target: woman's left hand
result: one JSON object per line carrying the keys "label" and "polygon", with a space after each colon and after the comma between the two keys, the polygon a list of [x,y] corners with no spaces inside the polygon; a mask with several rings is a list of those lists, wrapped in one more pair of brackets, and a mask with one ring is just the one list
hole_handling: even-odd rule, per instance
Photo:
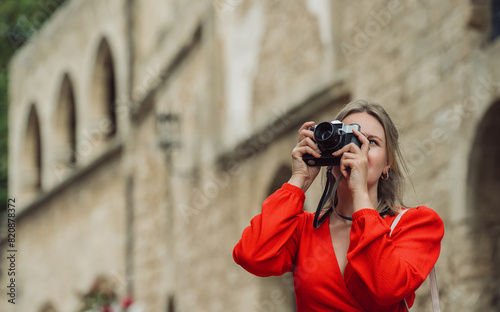
{"label": "woman's left hand", "polygon": [[368,175],[368,162],[369,140],[360,132],[354,129],[353,131],[361,143],[361,148],[353,143],[348,144],[334,153],[333,156],[337,156],[342,155],[340,162],[340,171],[341,173],[347,181],[348,187],[353,197],[357,195],[367,195],[368,193],[367,179]]}

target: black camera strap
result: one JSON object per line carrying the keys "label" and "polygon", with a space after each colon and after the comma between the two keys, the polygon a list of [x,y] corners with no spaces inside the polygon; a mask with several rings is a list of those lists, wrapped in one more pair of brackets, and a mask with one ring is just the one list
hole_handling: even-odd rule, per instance
{"label": "black camera strap", "polygon": [[333,205],[320,217],[321,212],[327,201],[331,196],[332,192],[336,193],[337,188],[343,176],[341,174],[333,185],[333,180],[332,167],[331,165],[328,169],[326,174],[327,178],[327,182],[323,193],[320,201],[316,210],[313,222],[313,226],[318,229],[319,227],[334,209],[333,210]]}
{"label": "black camera strap", "polygon": [[[335,196],[339,184],[343,177],[341,173],[335,183],[333,183],[332,166],[330,166],[327,171],[326,176],[327,174],[327,182],[323,194],[316,210],[315,215],[313,221],[313,226],[318,229],[319,227],[329,215],[333,210],[340,217],[348,221],[352,221],[352,217],[347,217],[339,214],[335,208],[334,210],[333,203],[323,215],[320,214],[327,201],[332,195],[332,191]],[[385,215],[389,214],[390,210],[386,209],[379,213],[380,217],[385,217]]]}

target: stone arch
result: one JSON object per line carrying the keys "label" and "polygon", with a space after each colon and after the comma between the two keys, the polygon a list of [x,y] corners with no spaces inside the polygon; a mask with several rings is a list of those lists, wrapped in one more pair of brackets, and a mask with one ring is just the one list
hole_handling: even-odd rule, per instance
{"label": "stone arch", "polygon": [[[281,276],[274,276],[262,278],[262,282],[260,292],[260,301],[256,309],[260,311],[260,310],[280,312],[285,312],[296,311],[294,288],[293,287],[293,277],[292,273],[286,273]],[[276,171],[273,179],[268,188],[267,195],[270,195],[280,188],[285,183],[289,180],[292,171],[290,165],[281,165]]]}
{"label": "stone arch", "polygon": [[174,312],[176,311],[175,307],[176,307],[175,303],[175,299],[174,295],[170,295],[168,296],[167,307],[167,312]]}
{"label": "stone arch", "polygon": [[76,163],[76,108],[74,93],[73,84],[68,74],[65,74],[63,78],[60,90],[59,97],[55,113],[54,134],[56,161],[60,164],[66,167],[74,167]]}
{"label": "stone arch", "polygon": [[53,304],[47,303],[45,304],[41,307],[39,311],[42,312],[56,312],[56,309],[51,305]]}
{"label": "stone arch", "polygon": [[474,250],[470,265],[473,269],[467,277],[466,283],[471,289],[467,291],[473,296],[477,295],[482,300],[475,311],[500,311],[500,269],[498,265],[500,261],[500,247],[498,239],[500,235],[500,140],[498,134],[500,130],[500,100],[497,100],[488,110],[478,125],[469,158],[469,163],[467,184],[470,227],[469,237]]}
{"label": "stone arch", "polygon": [[91,84],[91,88],[90,119],[90,136],[96,140],[102,140],[110,138],[116,134],[117,128],[116,111],[115,107],[116,101],[116,85],[114,61],[112,51],[106,38],[102,38],[99,44],[95,61]]}
{"label": "stone arch", "polygon": [[276,171],[274,175],[274,177],[271,183],[268,188],[267,195],[268,196],[270,195],[280,188],[285,183],[290,179],[292,171],[292,168],[288,165],[281,165]]}
{"label": "stone arch", "polygon": [[39,118],[35,104],[32,104],[29,113],[27,121],[23,148],[20,157],[21,162],[22,178],[21,184],[22,192],[26,197],[30,197],[34,196],[40,192],[42,188],[42,166],[41,139]]}

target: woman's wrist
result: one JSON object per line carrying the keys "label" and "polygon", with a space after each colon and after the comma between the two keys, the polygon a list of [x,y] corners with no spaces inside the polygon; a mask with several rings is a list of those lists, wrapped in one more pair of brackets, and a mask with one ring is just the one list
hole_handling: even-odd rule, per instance
{"label": "woman's wrist", "polygon": [[295,175],[291,175],[293,176],[289,179],[288,183],[295,186],[299,188],[305,193],[309,187],[308,183],[306,183],[305,179],[302,177],[297,176]]}
{"label": "woman's wrist", "polygon": [[353,202],[354,212],[356,212],[362,209],[375,209],[368,193],[369,192],[359,192],[354,194],[353,195]]}

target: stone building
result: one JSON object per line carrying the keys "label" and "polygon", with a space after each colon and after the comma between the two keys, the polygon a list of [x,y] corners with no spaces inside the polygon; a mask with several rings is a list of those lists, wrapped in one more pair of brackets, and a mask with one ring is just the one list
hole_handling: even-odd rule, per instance
{"label": "stone building", "polygon": [[[360,0],[297,0],[289,1],[239,0],[191,1],[169,0],[72,0],[65,4],[13,59],[10,65],[9,195],[16,198],[16,305],[8,303],[4,286],[9,285],[6,238],[2,240],[0,311],[76,311],[82,294],[101,276],[113,282],[120,297],[129,294],[148,311],[294,311],[291,276],[257,278],[234,264],[231,253],[245,226],[259,212],[262,201],[290,177],[290,152],[297,139],[296,131],[303,122],[331,120],[342,105],[353,99],[366,98],[383,104],[400,127],[403,147],[410,168],[415,192],[409,187],[407,201],[409,205],[425,204],[436,210],[444,219],[446,232],[437,268],[442,307],[446,311],[498,311],[500,307],[500,161],[500,102],[500,43],[495,39],[498,34],[498,1]],[[426,281],[419,291],[413,311],[430,311],[430,298]],[[305,209],[314,209],[322,190],[320,178],[307,195]]]}

